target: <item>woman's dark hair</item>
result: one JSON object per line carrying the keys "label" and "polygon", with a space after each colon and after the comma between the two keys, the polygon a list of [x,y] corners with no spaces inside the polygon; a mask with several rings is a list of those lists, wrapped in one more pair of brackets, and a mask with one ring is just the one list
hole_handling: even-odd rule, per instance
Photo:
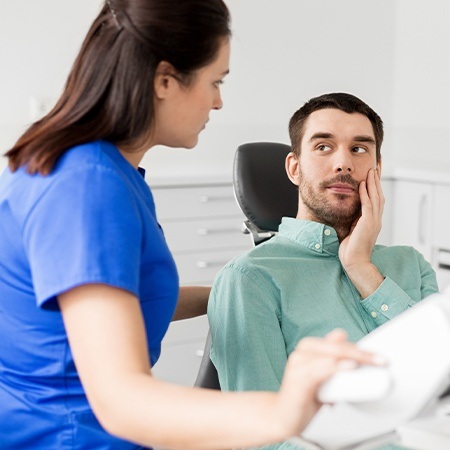
{"label": "woman's dark hair", "polygon": [[291,118],[289,124],[289,133],[291,142],[292,150],[299,157],[301,150],[301,142],[303,137],[305,124],[309,116],[315,111],[325,109],[337,109],[349,113],[359,113],[365,116],[370,120],[374,132],[376,148],[376,161],[381,162],[381,147],[384,135],[383,126],[383,122],[377,113],[365,103],[355,96],[347,93],[328,93],[311,99],[307,102],[298,110],[294,114]]}
{"label": "woman's dark hair", "polygon": [[50,113],[30,126],[13,147],[5,154],[9,159],[9,168],[14,171],[25,164],[29,173],[49,174],[58,159],[68,148],[100,138],[128,148],[145,144],[150,134],[153,121],[153,86],[156,68],[161,61],[168,61],[176,71],[176,79],[188,86],[193,72],[205,66],[214,60],[224,39],[231,35],[229,11],[222,0],[107,0],[100,13],[91,26],[71,71],[60,99]]}

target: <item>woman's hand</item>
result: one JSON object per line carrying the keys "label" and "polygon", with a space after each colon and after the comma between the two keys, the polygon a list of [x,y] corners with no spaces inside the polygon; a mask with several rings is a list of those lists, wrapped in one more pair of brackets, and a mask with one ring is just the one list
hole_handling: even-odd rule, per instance
{"label": "woman's hand", "polygon": [[314,338],[310,337],[302,339],[289,357],[281,387],[278,396],[278,402],[276,414],[282,425],[287,427],[285,438],[298,434],[305,428],[321,405],[316,396],[319,388],[323,382],[339,371],[365,364],[374,365],[382,364],[381,358],[358,348],[353,344],[347,341],[347,335],[343,330],[337,329],[328,334],[325,338]]}

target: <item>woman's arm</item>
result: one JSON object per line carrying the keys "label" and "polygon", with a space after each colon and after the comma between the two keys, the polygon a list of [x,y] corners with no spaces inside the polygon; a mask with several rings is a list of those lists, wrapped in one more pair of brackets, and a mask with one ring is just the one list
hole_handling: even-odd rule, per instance
{"label": "woman's arm", "polygon": [[151,373],[143,321],[138,300],[128,292],[107,286],[94,284],[77,287],[59,296],[59,301],[75,362],[90,404],[103,427],[112,434],[143,445],[177,449],[212,449],[253,446],[279,441],[297,433],[305,427],[319,406],[315,396],[318,386],[339,369],[340,360],[353,359],[360,363],[370,363],[374,358],[346,341],[342,333],[333,333],[327,340],[312,338],[303,340],[289,358],[285,376],[279,393],[228,393],[176,386],[155,379]]}
{"label": "woman's arm", "polygon": [[172,321],[191,318],[206,314],[209,295],[211,288],[210,286],[180,286],[180,291],[175,312]]}

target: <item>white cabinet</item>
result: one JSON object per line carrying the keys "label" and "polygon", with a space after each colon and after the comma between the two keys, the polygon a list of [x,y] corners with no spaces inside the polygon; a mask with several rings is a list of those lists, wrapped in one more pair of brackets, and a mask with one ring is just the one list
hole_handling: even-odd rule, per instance
{"label": "white cabinet", "polygon": [[[181,285],[211,285],[217,272],[232,258],[244,252],[252,246],[251,237],[242,233],[243,215],[235,200],[231,181],[197,182],[167,184],[159,185],[150,183],[154,197],[158,219],[163,229],[168,243],[177,265]],[[200,365],[205,340],[208,330],[207,316],[175,322],[171,324],[162,344],[161,357],[154,369],[155,375],[162,379],[184,385],[193,385]]]}
{"label": "white cabinet", "polygon": [[410,245],[414,247],[423,254],[426,259],[430,261],[432,254],[431,248],[432,240],[432,219],[434,186],[430,183],[396,180],[394,183],[394,202],[392,240],[395,245]]}
{"label": "white cabinet", "polygon": [[450,286],[450,186],[438,185],[435,189],[435,218],[433,232],[433,247],[434,257],[439,285],[443,288],[449,286]]}
{"label": "white cabinet", "polygon": [[436,186],[435,199],[435,217],[433,235],[433,243],[436,248],[441,249],[446,249],[450,251],[450,186],[440,185]]}
{"label": "white cabinet", "polygon": [[393,188],[392,217],[391,244],[396,245],[411,245],[421,252],[432,265],[436,272],[439,286],[441,290],[450,285],[450,234],[449,230],[450,220],[450,174],[434,173],[425,174],[417,172],[407,176],[403,173],[394,177]]}
{"label": "white cabinet", "polygon": [[390,177],[382,177],[381,181],[382,185],[383,192],[385,197],[385,203],[383,215],[382,220],[382,226],[381,230],[377,239],[377,244],[386,245],[390,245],[392,238],[391,234],[392,232],[392,223],[393,219],[392,215],[393,211],[392,205],[393,201],[394,180]]}

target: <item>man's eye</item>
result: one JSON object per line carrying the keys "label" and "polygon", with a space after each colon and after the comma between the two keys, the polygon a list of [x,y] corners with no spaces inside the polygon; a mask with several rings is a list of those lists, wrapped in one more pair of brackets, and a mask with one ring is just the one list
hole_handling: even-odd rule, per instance
{"label": "man's eye", "polygon": [[323,152],[328,151],[332,148],[330,146],[323,144],[321,145],[320,145],[316,147],[318,151]]}
{"label": "man's eye", "polygon": [[358,147],[353,147],[353,149],[352,149],[354,153],[366,153],[367,151],[368,150],[363,147],[362,147],[356,146]]}

